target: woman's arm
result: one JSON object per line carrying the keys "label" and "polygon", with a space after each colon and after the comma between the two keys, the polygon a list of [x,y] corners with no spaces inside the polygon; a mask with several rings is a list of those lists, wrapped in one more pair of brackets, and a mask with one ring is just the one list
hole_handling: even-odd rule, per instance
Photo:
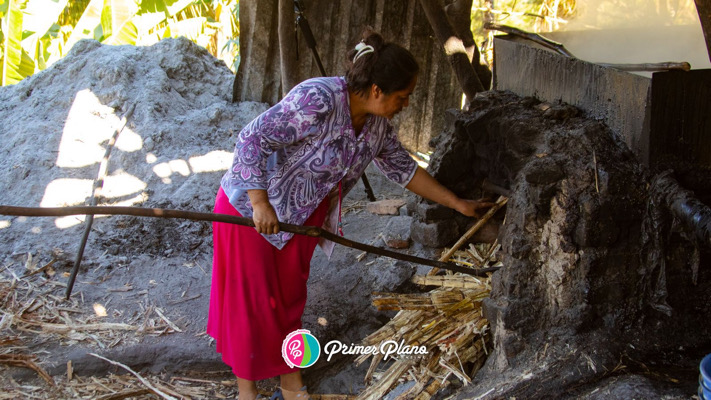
{"label": "woman's arm", "polygon": [[461,198],[434,179],[426,170],[418,166],[416,171],[413,177],[405,187],[409,190],[422,197],[453,209],[469,217],[479,217],[478,210],[491,207],[494,203],[464,199]]}
{"label": "woman's arm", "polygon": [[333,111],[333,103],[329,96],[328,87],[324,82],[313,79],[300,84],[289,92],[285,98],[250,122],[238,134],[231,171],[230,184],[245,190],[256,189],[267,189],[268,184],[267,167],[268,158],[277,150],[294,144],[317,132],[315,125]]}

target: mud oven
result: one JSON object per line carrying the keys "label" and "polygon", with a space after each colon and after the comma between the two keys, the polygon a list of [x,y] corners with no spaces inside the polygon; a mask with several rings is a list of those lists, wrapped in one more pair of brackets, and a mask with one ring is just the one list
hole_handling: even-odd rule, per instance
{"label": "mud oven", "polygon": [[[565,56],[527,40],[509,35],[495,37],[494,90],[510,91],[524,98],[531,97],[541,101],[540,109],[550,118],[563,120],[573,115],[580,115],[603,122],[617,139],[628,148],[641,164],[656,172],[670,168],[677,171],[677,178],[703,200],[711,205],[711,178],[707,178],[711,164],[711,69],[662,71],[640,75]],[[436,160],[432,171],[460,193],[474,195],[481,193],[471,189],[473,178],[479,179],[473,186],[493,188],[498,194],[509,193],[500,189],[510,187],[513,178],[483,167],[481,158],[499,157],[489,152],[496,150],[496,145],[480,143],[486,134],[482,133],[481,138],[467,122],[471,115],[452,111],[448,117],[449,131],[431,141],[433,149],[445,137],[457,135],[456,130],[467,129],[473,142],[457,143],[456,160],[450,167],[455,171],[450,171]],[[457,226],[441,222],[456,216],[442,207],[423,202],[410,204],[410,212],[417,217],[412,229],[413,239],[428,246],[439,247],[446,245],[465,230],[466,219],[457,218]],[[490,241],[497,233],[489,226],[477,238]],[[530,129],[525,126],[520,136],[507,139],[519,144],[527,139],[525,132]],[[576,108],[564,107],[559,103],[565,103]],[[437,153],[434,158],[447,157]],[[567,110],[561,114],[561,106]],[[485,195],[497,195],[491,191]]]}
{"label": "mud oven", "polygon": [[[708,235],[690,232],[679,224],[665,200],[674,189],[659,182],[671,177],[693,192],[702,208],[711,202],[711,70],[670,71],[641,76],[567,57],[514,37],[499,37],[495,44],[495,90],[478,95],[467,112],[453,111],[448,115],[450,128],[431,141],[435,149],[429,168],[434,177],[462,196],[473,198],[505,194],[510,198],[506,208],[475,241],[500,241],[504,267],[492,277],[492,296],[484,301],[484,312],[491,325],[494,348],[475,381],[489,388],[497,386],[496,397],[537,398],[573,386],[603,380],[624,356],[671,368],[695,368],[686,364],[711,346],[711,326],[703,320],[711,316],[707,293],[711,293],[710,243]],[[413,219],[411,234],[414,240],[434,248],[450,244],[466,230],[471,221],[447,209],[420,199],[407,204]],[[711,229],[711,213],[692,214],[689,218]],[[467,395],[489,397],[474,386]],[[679,349],[692,356],[685,361]]]}

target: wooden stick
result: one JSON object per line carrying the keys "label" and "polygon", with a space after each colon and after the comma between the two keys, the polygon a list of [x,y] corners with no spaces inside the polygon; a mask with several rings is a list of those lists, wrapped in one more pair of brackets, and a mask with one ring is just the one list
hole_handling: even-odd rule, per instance
{"label": "wooden stick", "polygon": [[[134,103],[127,111],[122,118],[119,125],[115,130],[107,145],[105,153],[100,164],[98,173],[92,189],[91,201],[90,205],[95,207],[102,192],[104,181],[108,170],[108,161],[110,154],[119,135],[123,130],[126,125],[128,118],[130,118],[136,108]],[[93,215],[88,215],[85,224],[85,228],[67,286],[65,296],[67,300],[70,298],[76,277],[82,260],[85,247],[93,222]]]}
{"label": "wooden stick", "polygon": [[38,322],[15,317],[16,322],[33,326],[38,326],[42,328],[43,332],[48,333],[68,333],[72,331],[80,332],[87,331],[115,330],[126,331],[134,331],[138,329],[136,326],[130,324],[118,323],[103,323],[81,324],[72,324],[72,325],[52,323]]}
{"label": "wooden stick", "polygon": [[37,274],[46,270],[50,267],[56,262],[56,258],[53,258],[53,259],[42,267],[31,272],[25,273],[22,277],[23,279],[30,276]]}
{"label": "wooden stick", "polygon": [[595,185],[596,191],[599,195],[599,181],[598,177],[599,173],[598,172],[598,168],[595,150],[592,151],[594,166],[594,171]]}
{"label": "wooden stick", "polygon": [[652,63],[630,64],[620,64],[598,63],[598,65],[606,67],[613,68],[625,71],[650,71],[650,72],[674,70],[689,71],[691,68],[690,63],[686,62],[663,62],[659,63]]}
{"label": "wooden stick", "polygon": [[161,391],[154,386],[147,380],[127,366],[118,362],[105,358],[94,353],[88,353],[90,355],[108,362],[112,364],[120,367],[126,370],[136,377],[139,381],[155,394],[167,400],[179,400],[174,397],[167,394]]}
{"label": "wooden stick", "polygon": [[24,367],[34,370],[39,376],[47,382],[51,386],[55,388],[56,384],[51,376],[42,368],[33,361],[34,356],[27,355],[7,354],[2,354],[0,357],[0,364],[4,364],[13,366]]}
{"label": "wooden stick", "polygon": [[151,389],[130,389],[119,392],[105,395],[96,398],[96,400],[120,400],[125,399],[131,397],[136,397],[152,393]]}
{"label": "wooden stick", "polygon": [[[441,262],[447,262],[455,252],[464,244],[482,227],[492,218],[495,213],[507,203],[508,198],[504,196],[500,196],[497,200],[494,206],[491,207],[487,213],[455,243],[439,260]],[[439,270],[438,268],[434,268],[426,275],[430,276],[436,274]]]}
{"label": "wooden stick", "polygon": [[[174,218],[201,221],[230,223],[244,226],[255,227],[254,223],[251,218],[233,216],[224,214],[197,212],[171,209],[107,206],[44,207],[21,207],[0,205],[0,215],[7,215],[37,217],[77,215],[85,214],[102,215],[124,215],[159,218]],[[475,276],[485,276],[485,272],[469,268],[462,267],[449,263],[432,260],[387,250],[350,240],[334,234],[319,227],[279,223],[280,231],[316,237],[322,237],[341,245],[396,259],[449,270]]]}

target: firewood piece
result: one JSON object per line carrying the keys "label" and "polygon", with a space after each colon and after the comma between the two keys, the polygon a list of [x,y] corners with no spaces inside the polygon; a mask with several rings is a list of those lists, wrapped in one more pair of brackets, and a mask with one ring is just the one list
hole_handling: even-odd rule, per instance
{"label": "firewood piece", "polygon": [[485,178],[482,183],[482,189],[486,191],[494,193],[501,196],[512,197],[513,193],[511,190],[497,185]]}
{"label": "firewood piece", "polygon": [[182,332],[182,330],[178,327],[165,316],[160,308],[155,308],[154,310],[165,323],[172,329],[177,332]]}
{"label": "firewood piece", "polygon": [[96,398],[96,400],[120,400],[132,397],[136,397],[152,393],[151,389],[129,389],[120,392],[101,396]]}
{"label": "firewood piece", "polygon": [[69,325],[63,324],[36,322],[18,318],[14,318],[16,322],[41,327],[43,332],[48,333],[66,334],[72,331],[82,332],[89,331],[114,330],[129,331],[133,331],[137,330],[137,327],[129,324],[119,323],[102,323]]}
{"label": "firewood piece", "polygon": [[[504,196],[500,196],[495,203],[482,218],[459,239],[452,248],[441,257],[439,261],[444,262],[450,259],[453,254],[483,226],[492,218],[495,213],[507,203],[508,198]],[[426,275],[435,275],[439,270],[438,268],[434,268]]]}
{"label": "firewood piece", "polygon": [[49,268],[57,261],[55,257],[53,259],[42,267],[40,268],[27,273],[22,276],[23,279],[30,276],[35,275],[48,269]]}
{"label": "firewood piece", "polygon": [[119,366],[129,372],[133,375],[144,385],[155,394],[167,400],[177,400],[176,398],[165,393],[161,391],[154,386],[147,380],[127,366],[123,364],[106,358],[101,356],[94,353],[88,353],[90,355],[108,362],[113,365]]}
{"label": "firewood piece", "polygon": [[441,388],[442,384],[439,380],[435,379],[427,388],[416,397],[415,396],[415,400],[430,400],[435,393]]}

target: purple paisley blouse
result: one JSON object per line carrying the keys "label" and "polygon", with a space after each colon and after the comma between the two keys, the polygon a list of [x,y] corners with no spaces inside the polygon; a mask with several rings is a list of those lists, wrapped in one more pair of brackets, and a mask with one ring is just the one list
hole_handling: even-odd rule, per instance
{"label": "purple paisley blouse", "polygon": [[[323,227],[335,233],[338,214],[338,183],[342,180],[343,197],[352,189],[371,160],[388,179],[404,187],[408,184],[414,175],[417,165],[398,141],[392,126],[386,118],[370,115],[360,135],[356,137],[352,126],[347,85],[343,77],[312,78],[294,87],[286,97],[245,126],[238,135],[232,165],[222,178],[221,185],[231,203],[243,216],[251,217],[253,213],[247,189],[265,189],[280,222],[302,225],[327,195],[331,192],[329,214]],[[281,249],[294,234],[281,232],[273,235],[263,235],[271,244]],[[329,256],[334,243],[321,241],[322,246]]]}

